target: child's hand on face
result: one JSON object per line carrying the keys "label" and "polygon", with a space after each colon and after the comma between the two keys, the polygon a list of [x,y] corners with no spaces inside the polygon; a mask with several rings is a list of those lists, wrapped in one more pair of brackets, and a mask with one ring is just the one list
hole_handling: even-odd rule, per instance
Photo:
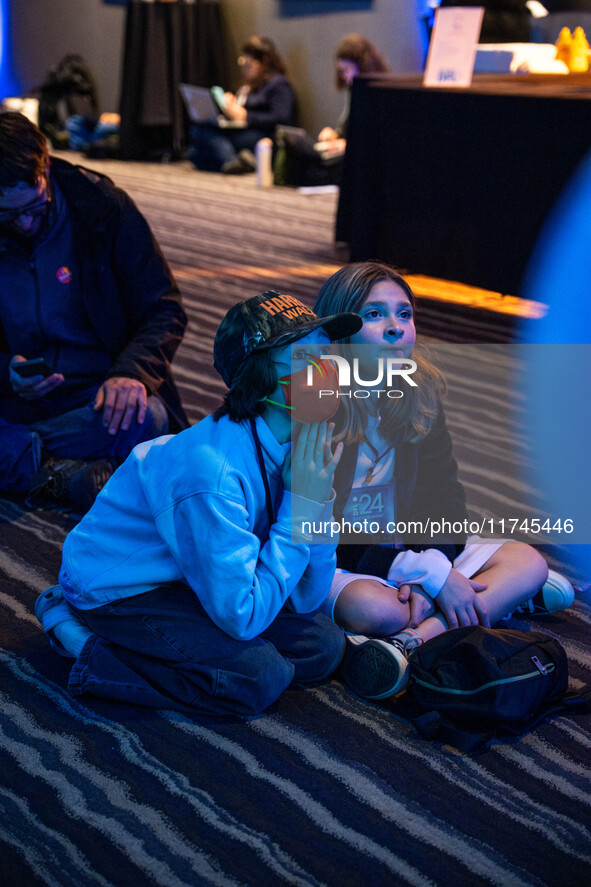
{"label": "child's hand on face", "polygon": [[321,423],[301,424],[296,442],[283,467],[283,479],[286,489],[292,490],[294,471],[297,485],[296,494],[313,501],[324,502],[330,498],[334,473],[343,451],[343,444],[339,443],[333,451],[331,442],[334,429],[334,423],[319,422]]}

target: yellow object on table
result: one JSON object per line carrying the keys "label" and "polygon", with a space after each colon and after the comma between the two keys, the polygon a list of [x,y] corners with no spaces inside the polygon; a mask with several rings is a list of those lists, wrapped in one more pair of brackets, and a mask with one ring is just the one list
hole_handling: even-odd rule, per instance
{"label": "yellow object on table", "polygon": [[570,68],[570,58],[572,42],[573,39],[569,27],[563,27],[560,32],[556,44],[556,58],[566,64]]}
{"label": "yellow object on table", "polygon": [[568,66],[571,72],[581,73],[587,71],[589,67],[589,45],[586,38],[585,33],[582,27],[577,27],[574,32],[570,50]]}

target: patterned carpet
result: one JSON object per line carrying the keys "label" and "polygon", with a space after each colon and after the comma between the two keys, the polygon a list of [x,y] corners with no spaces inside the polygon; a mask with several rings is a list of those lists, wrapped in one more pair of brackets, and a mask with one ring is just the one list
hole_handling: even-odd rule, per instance
{"label": "patterned carpet", "polygon": [[[28,512],[16,499],[0,498],[0,882],[8,887],[120,887],[131,884],[173,887],[287,885],[340,887],[405,885],[449,887],[575,887],[588,883],[591,859],[591,715],[554,719],[514,745],[500,744],[473,758],[426,742],[390,706],[365,703],[352,697],[337,679],[313,690],[289,690],[269,715],[245,724],[199,724],[180,714],[150,711],[96,699],[74,700],[65,690],[69,663],[51,651],[32,614],[35,597],[56,579],[62,542],[74,519],[63,512]],[[174,366],[183,397],[194,422],[217,405],[223,388],[211,369],[212,336],[221,317],[235,301],[272,285],[312,302],[320,283],[347,257],[332,241],[335,194],[304,195],[283,189],[257,192],[250,177],[231,179],[192,172],[187,166],[93,163],[131,193],[152,224],[182,287],[191,324]],[[508,500],[517,507],[527,498],[506,476],[507,442],[494,436],[495,399],[481,388],[484,369],[459,367],[450,380],[450,420],[473,513],[497,513]],[[573,687],[591,682],[589,596],[581,593],[566,615],[534,619],[513,618],[511,628],[534,626],[559,639],[567,650]],[[477,469],[484,422],[489,430],[490,473]],[[423,329],[426,338],[445,338],[445,325],[433,318]],[[497,318],[487,327],[502,331],[493,341],[509,341],[511,330]],[[473,333],[490,323],[486,316],[471,327],[467,309],[461,323]],[[568,549],[550,551],[554,563],[568,564]],[[462,409],[455,405],[454,391],[467,394]],[[437,302],[427,300],[434,317]]]}

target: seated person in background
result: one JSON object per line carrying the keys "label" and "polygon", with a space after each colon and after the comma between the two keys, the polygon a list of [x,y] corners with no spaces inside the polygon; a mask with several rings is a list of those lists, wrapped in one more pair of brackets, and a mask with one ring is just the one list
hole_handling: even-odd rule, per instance
{"label": "seated person in background", "polygon": [[284,151],[277,183],[295,186],[338,184],[340,180],[343,158],[345,151],[350,105],[350,92],[354,78],[359,74],[388,72],[389,68],[382,55],[372,42],[362,35],[353,33],[346,36],[338,44],[335,55],[335,82],[337,90],[345,90],[345,103],[336,127],[326,126],[319,132],[316,143],[305,133],[278,130],[279,141]]}
{"label": "seated person in background", "polygon": [[[349,640],[343,671],[346,682],[360,696],[383,699],[404,689],[407,677],[407,658],[418,645],[452,627],[481,624],[488,627],[527,603],[526,612],[552,613],[569,607],[575,596],[568,579],[549,571],[544,558],[531,546],[517,541],[489,540],[464,536],[423,542],[401,537],[395,544],[340,544],[337,553],[338,567],[324,611],[346,630],[360,636]],[[335,476],[335,515],[354,522],[362,497],[369,495],[382,505],[370,512],[373,520],[412,523],[434,517],[464,524],[468,515],[441,401],[445,383],[440,372],[415,349],[415,298],[406,281],[390,267],[378,261],[345,265],[322,286],[314,308],[319,316],[351,311],[360,314],[364,325],[343,345],[373,345],[359,358],[363,379],[375,379],[376,355],[416,361],[416,383],[401,399],[380,398],[381,385],[366,385],[372,392],[370,399],[341,398],[335,438],[346,443]]]}
{"label": "seated person in background", "polygon": [[[102,112],[96,121],[90,120],[82,115],[73,115],[67,118],[66,125],[69,135],[69,149],[88,153],[93,145],[97,147],[98,143],[111,144],[114,148],[118,143],[118,137],[120,129],[120,114],[113,112]],[[98,149],[93,152],[98,155]]]}
{"label": "seated person in background", "polygon": [[241,69],[243,83],[236,94],[225,93],[224,116],[244,126],[233,129],[229,127],[223,129],[212,123],[194,123],[191,127],[187,157],[201,170],[237,174],[255,171],[254,148],[261,138],[273,137],[276,126],[280,124],[293,125],[296,113],[296,99],[293,89],[286,76],[286,66],[273,42],[268,38],[254,35],[242,47],[238,62]]}
{"label": "seated person in background", "polygon": [[84,151],[93,143],[115,135],[119,132],[120,118],[117,113],[100,113],[97,87],[94,76],[89,66],[82,56],[75,54],[68,54],[63,57],[55,68],[49,71],[44,81],[34,92],[39,98],[39,127],[49,138],[54,148],[69,148],[76,151]]}
{"label": "seated person in background", "polygon": [[[129,197],[107,178],[54,158],[50,162],[45,135],[20,113],[0,114],[0,490],[57,499],[66,497],[80,510],[86,511],[117,463],[123,461],[136,443],[188,424],[170,372],[170,365],[187,323],[178,288],[147,224]],[[46,367],[39,372],[19,369],[19,363],[43,357]]]}
{"label": "seated person in background", "polygon": [[321,143],[327,143],[325,150],[332,151],[337,154],[343,154],[345,149],[350,106],[350,92],[354,78],[360,74],[379,73],[388,72],[389,68],[382,55],[372,42],[362,35],[353,33],[348,35],[341,40],[337,47],[335,55],[335,80],[336,90],[345,90],[345,103],[340,117],[335,127],[327,126],[322,129],[318,135],[317,141]]}
{"label": "seated person in background", "polygon": [[[313,545],[298,529],[298,517],[330,520],[332,512],[332,477],[343,447],[331,445],[333,425],[309,415],[301,420],[293,450],[290,407],[280,380],[308,367],[310,354],[318,356],[331,349],[330,339],[349,335],[360,327],[359,317],[349,314],[321,320],[296,298],[269,291],[233,306],[222,320],[214,342],[214,365],[229,389],[218,411],[182,433],[139,445],[109,481],[91,509],[65,540],[59,584],[40,595],[34,610],[56,651],[75,659],[68,686],[75,695],[92,694],[140,705],[191,712],[195,715],[253,717],[264,711],[294,681],[301,685],[328,678],[340,664],[344,649],[344,633],[318,609],[329,591],[335,564],[335,543]],[[292,477],[299,473],[301,496],[292,494]]]}

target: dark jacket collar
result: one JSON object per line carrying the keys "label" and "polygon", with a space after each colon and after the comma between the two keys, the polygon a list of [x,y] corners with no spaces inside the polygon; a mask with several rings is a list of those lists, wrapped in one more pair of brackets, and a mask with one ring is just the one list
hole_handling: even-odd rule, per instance
{"label": "dark jacket collar", "polygon": [[70,211],[77,216],[77,220],[84,225],[98,232],[108,228],[112,220],[113,215],[120,211],[122,202],[121,193],[108,177],[81,166],[76,166],[57,158],[51,159],[50,173],[63,193]]}

